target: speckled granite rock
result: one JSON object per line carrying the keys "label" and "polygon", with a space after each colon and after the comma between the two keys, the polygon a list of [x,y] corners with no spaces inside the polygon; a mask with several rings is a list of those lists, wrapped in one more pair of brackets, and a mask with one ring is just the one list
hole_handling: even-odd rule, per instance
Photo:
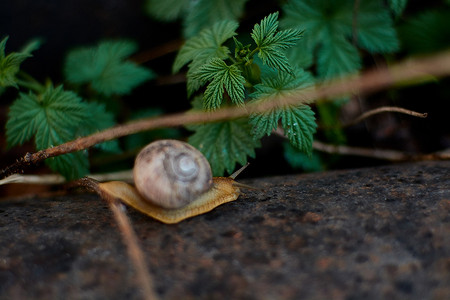
{"label": "speckled granite rock", "polygon": [[[224,205],[205,215],[188,220],[176,225],[165,225],[150,219],[130,209],[129,214],[146,255],[150,270],[155,279],[155,292],[165,299],[347,299],[450,299],[450,162],[428,162],[306,175],[249,180],[245,183],[265,188],[263,192],[249,191],[235,202]],[[141,299],[133,268],[116,225],[106,204],[95,195],[85,194],[46,198],[39,198],[0,202],[0,299]]]}

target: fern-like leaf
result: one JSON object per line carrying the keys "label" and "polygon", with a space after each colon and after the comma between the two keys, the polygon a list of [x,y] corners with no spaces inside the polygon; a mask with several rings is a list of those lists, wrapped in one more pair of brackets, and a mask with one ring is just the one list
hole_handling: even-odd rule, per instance
{"label": "fern-like leaf", "polygon": [[238,22],[226,20],[215,23],[212,27],[204,29],[197,35],[187,40],[178,53],[173,66],[173,73],[178,72],[183,66],[192,61],[194,61],[196,69],[214,57],[225,59],[229,53],[229,49],[222,45],[225,41],[237,34],[235,31],[238,27]]}
{"label": "fern-like leaf", "polygon": [[302,35],[302,31],[295,29],[291,29],[277,32],[278,26],[278,12],[271,14],[263,19],[260,24],[256,24],[253,29],[251,35],[259,50],[258,55],[264,63],[272,67],[285,72],[292,73],[292,69],[286,56],[283,50],[284,50],[295,45]]}
{"label": "fern-like leaf", "polygon": [[237,66],[233,65],[228,66],[224,61],[218,58],[214,58],[207,64],[198,69],[197,73],[193,74],[193,78],[196,79],[203,84],[208,81],[211,81],[208,86],[204,94],[204,109],[213,110],[220,107],[223,99],[224,89],[225,88],[233,103],[240,105],[243,105],[244,93],[244,88],[245,78],[241,75],[241,71]]}
{"label": "fern-like leaf", "polygon": [[[298,106],[289,106],[272,110],[267,112],[252,115],[249,122],[252,126],[252,134],[258,139],[265,135],[270,135],[273,130],[277,128],[280,120],[286,136],[288,137],[292,145],[304,152],[311,153],[313,136],[317,126],[315,122],[314,113],[308,105],[302,104]],[[313,84],[313,79],[311,74],[299,69],[295,69],[295,77],[286,73],[278,73],[266,74],[261,84],[255,86],[255,91],[250,97],[257,99],[253,102],[270,101],[278,97],[287,95],[293,91],[297,91],[302,89],[311,88]],[[304,103],[308,103],[308,99],[304,99]]]}
{"label": "fern-like leaf", "polygon": [[5,37],[4,39],[0,41],[0,87],[5,87],[12,86],[17,88],[16,78],[16,74],[17,74],[20,68],[20,64],[27,58],[31,56],[28,52],[19,53],[17,52],[13,52],[6,55],[5,53],[6,43],[9,37]]}
{"label": "fern-like leaf", "polygon": [[225,122],[211,123],[200,125],[190,126],[195,132],[189,139],[189,143],[198,149],[203,153],[210,163],[214,176],[223,176],[225,172],[231,174],[234,170],[237,163],[243,165],[247,163],[247,157],[255,157],[255,148],[260,147],[260,142],[253,139],[250,132],[251,128],[246,119],[240,119]]}

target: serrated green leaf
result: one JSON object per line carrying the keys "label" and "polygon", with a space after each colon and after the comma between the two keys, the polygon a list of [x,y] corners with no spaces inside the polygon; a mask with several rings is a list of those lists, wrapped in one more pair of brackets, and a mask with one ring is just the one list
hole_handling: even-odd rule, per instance
{"label": "serrated green leaf", "polygon": [[234,170],[237,163],[243,165],[247,163],[247,157],[255,157],[255,148],[260,147],[260,142],[253,139],[250,132],[251,128],[246,119],[239,119],[230,121],[193,126],[190,128],[195,128],[195,133],[188,139],[189,143],[198,149],[203,153],[210,163],[214,176],[223,176],[224,172],[231,174]]}
{"label": "serrated green leaf", "polygon": [[67,180],[71,180],[81,178],[89,173],[89,161],[87,155],[85,151],[80,151],[46,159],[45,163],[51,168],[51,169],[58,172],[64,176]]}
{"label": "serrated green leaf", "polygon": [[18,72],[20,68],[20,64],[27,58],[31,56],[29,53],[21,53],[13,52],[6,55],[5,53],[6,43],[9,37],[5,37],[4,39],[0,41],[0,87],[5,87],[12,86],[17,88],[16,77],[15,77]]}
{"label": "serrated green leaf", "polygon": [[6,125],[6,134],[8,147],[11,147],[22,144],[31,139],[36,132],[39,124],[45,121],[45,114],[35,95],[30,92],[29,94],[20,93],[18,99],[13,102],[9,109],[8,118]]}
{"label": "serrated green leaf", "polygon": [[204,29],[197,35],[187,40],[178,53],[173,66],[173,73],[178,72],[183,66],[192,61],[193,61],[189,68],[195,70],[213,58],[218,58],[225,59],[229,53],[229,49],[222,45],[225,41],[237,34],[235,31],[239,24],[234,21],[226,20],[215,23],[212,27]]}
{"label": "serrated green leaf", "polygon": [[250,117],[249,124],[252,125],[252,134],[254,138],[259,139],[266,135],[271,135],[272,131],[277,130],[279,120],[281,116],[281,111],[278,109],[273,109],[262,114],[255,114]]}
{"label": "serrated green leaf", "polygon": [[[382,0],[371,0],[359,1],[358,11],[354,12],[354,0],[338,0],[334,1],[322,0],[292,0],[282,7],[286,16],[280,21],[284,28],[297,28],[305,30],[304,39],[306,49],[311,53],[317,53],[316,61],[328,62],[335,52],[340,55],[339,59],[345,67],[338,68],[336,63],[333,71],[329,72],[322,67],[322,73],[330,75],[339,73],[347,69],[354,71],[350,66],[356,66],[359,59],[354,58],[356,53],[352,46],[354,31],[356,31],[356,41],[360,47],[372,53],[387,53],[397,50],[399,45],[392,19],[387,8],[383,6]],[[357,28],[352,28],[355,23]]]}
{"label": "serrated green leaf", "polygon": [[217,109],[221,104],[223,99],[224,89],[225,88],[233,103],[239,105],[243,105],[244,93],[244,88],[245,78],[241,75],[241,71],[237,66],[233,65],[228,66],[224,61],[218,58],[214,58],[205,65],[199,68],[197,72],[192,75],[193,79],[197,80],[203,84],[208,81],[211,81],[208,86],[204,94],[204,108],[210,110]]}
{"label": "serrated green leaf", "polygon": [[167,0],[163,1],[159,0],[147,0],[145,3],[145,9],[148,14],[158,20],[165,21],[173,21],[182,16],[188,10],[191,0]]}
{"label": "serrated green leaf", "polygon": [[[25,142],[35,135],[36,148],[39,150],[58,145],[73,139],[78,131],[86,124],[85,121],[89,114],[88,108],[74,92],[64,91],[61,85],[55,88],[50,85],[46,89],[42,95],[36,95],[32,93],[26,94],[21,93],[19,97],[12,105],[9,112],[6,127],[7,140],[10,147]],[[67,154],[55,159],[48,164],[53,168],[69,179],[80,177],[86,174],[84,166],[88,164],[87,159],[84,155],[78,154]],[[76,163],[80,165],[71,165]]]}
{"label": "serrated green leaf", "polygon": [[[258,139],[265,135],[270,135],[273,130],[277,128],[280,120],[286,136],[287,136],[292,144],[299,149],[307,153],[311,151],[313,135],[317,126],[315,122],[314,114],[309,106],[303,104],[298,106],[289,106],[268,111],[264,113],[256,114],[251,115],[249,123],[252,125],[252,133]],[[275,72],[265,75],[261,84],[255,86],[255,92],[249,96],[256,99],[252,102],[270,101],[279,97],[302,89],[311,88],[313,84],[313,78],[310,74],[302,70],[296,69],[294,77],[286,73]],[[307,103],[309,99],[305,99],[303,103]]]}
{"label": "serrated green leaf", "polygon": [[155,77],[153,72],[130,61],[125,60],[128,56],[135,52],[137,47],[134,43],[126,41],[106,41],[101,43],[96,47],[76,49],[70,52],[66,59],[64,71],[68,81],[77,84],[83,84],[90,83],[93,89],[102,94],[109,96],[113,94],[123,95],[128,93],[137,86]]}
{"label": "serrated green leaf", "polygon": [[298,42],[298,44],[286,50],[286,57],[288,58],[290,65],[294,67],[307,69],[308,68],[312,65],[314,60],[313,53],[314,52],[309,51],[306,45],[306,41],[303,39]]}
{"label": "serrated green leaf", "polygon": [[380,0],[368,0],[364,1],[361,1],[358,19],[357,41],[359,46],[372,53],[389,53],[399,49],[399,43],[396,32],[393,26],[393,22],[388,10]]}
{"label": "serrated green leaf", "polygon": [[196,1],[191,1],[190,6],[189,6],[183,23],[184,27],[184,37],[190,38],[198,34],[202,30],[211,26],[219,21],[226,20],[236,20],[241,17],[244,11],[244,5],[249,0],[200,0]]}
{"label": "serrated green leaf", "polygon": [[285,108],[281,111],[281,124],[284,130],[284,133],[288,138],[291,144],[298,149],[310,155],[312,151],[313,134],[315,133],[317,126],[315,120],[314,113],[309,106],[305,105],[299,105],[301,106]]}
{"label": "serrated green leaf", "polygon": [[255,24],[255,25],[252,31],[251,36],[255,42],[257,46],[259,46],[263,44],[266,38],[270,37],[274,35],[279,25],[278,18],[279,13],[275,12],[263,18],[263,19],[259,24]]}
{"label": "serrated green leaf", "polygon": [[[113,127],[116,123],[113,114],[105,110],[105,105],[100,103],[94,102],[86,103],[89,114],[89,117],[86,117],[84,126],[80,128],[76,135],[79,136],[86,136],[108,128]],[[121,150],[119,146],[118,140],[112,140],[96,145],[96,147],[104,151],[115,153],[119,153]]]}
{"label": "serrated green leaf", "polygon": [[334,38],[336,39],[325,41],[320,48],[317,63],[318,75],[322,78],[332,78],[337,76],[354,72],[361,68],[361,59],[358,50],[349,42],[343,38]]}
{"label": "serrated green leaf", "polygon": [[295,45],[302,35],[301,30],[291,29],[277,32],[278,26],[278,11],[264,18],[260,23],[255,25],[251,34],[252,37],[256,44],[259,51],[258,55],[264,63],[272,67],[285,72],[292,73],[292,68],[283,50],[284,50]]}

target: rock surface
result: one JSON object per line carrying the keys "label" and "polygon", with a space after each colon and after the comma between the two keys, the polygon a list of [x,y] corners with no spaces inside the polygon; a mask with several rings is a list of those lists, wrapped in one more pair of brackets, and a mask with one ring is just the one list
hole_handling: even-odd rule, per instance
{"label": "rock surface", "polygon": [[[217,208],[208,214],[184,221],[176,225],[164,225],[130,209],[128,213],[143,248],[154,283],[156,293],[164,299],[444,299],[450,299],[450,162],[426,162],[419,163],[293,176],[246,180],[245,183],[263,188],[263,191],[248,191],[236,201]],[[66,196],[0,201],[0,299],[142,299],[135,274],[120,233],[107,204],[94,194],[73,194]]]}

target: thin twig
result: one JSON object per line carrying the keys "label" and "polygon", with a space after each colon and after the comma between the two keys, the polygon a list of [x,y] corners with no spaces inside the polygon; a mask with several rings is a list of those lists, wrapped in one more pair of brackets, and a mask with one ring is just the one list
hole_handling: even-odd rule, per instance
{"label": "thin twig", "polygon": [[132,60],[139,64],[142,64],[155,59],[163,56],[170,53],[175,52],[181,47],[184,42],[184,41],[180,39],[176,39],[168,42],[159,46],[143,52],[137,54],[132,57]]}
{"label": "thin twig", "polygon": [[138,239],[133,229],[130,221],[123,209],[123,204],[116,200],[114,201],[109,201],[109,206],[114,215],[116,221],[124,238],[125,243],[127,247],[129,256],[133,262],[133,264],[137,272],[137,276],[140,282],[140,286],[142,287],[144,296],[145,299],[152,300],[159,299],[154,290],[153,285],[153,281],[149,272],[148,271],[147,266],[143,252],[139,245]]}
{"label": "thin twig", "polygon": [[139,243],[138,239],[129,219],[124,210],[122,205],[118,200],[103,192],[99,187],[96,181],[90,178],[85,177],[77,181],[78,185],[88,187],[96,192],[106,201],[107,201],[122,235],[127,248],[128,254],[137,273],[137,277],[141,286],[144,298],[150,300],[154,300],[159,299],[158,295],[155,293],[154,288],[153,279],[148,270],[148,267],[145,261],[145,257]]}
{"label": "thin twig", "polygon": [[[28,175],[19,174],[15,174],[0,180],[0,186],[6,184],[16,183],[17,184],[29,184],[50,185],[54,185],[63,184],[67,182],[65,178],[61,175],[57,174]],[[101,182],[117,180],[129,182],[133,182],[133,177],[132,170],[126,170],[122,171],[114,172],[98,174],[93,174],[87,175],[88,177]]]}
{"label": "thin twig", "polygon": [[332,145],[323,143],[318,141],[313,141],[313,148],[319,151],[333,154],[350,155],[367,157],[391,161],[394,162],[415,161],[436,160],[446,160],[450,159],[450,152],[437,152],[429,154],[410,154],[403,152],[394,150],[380,149],[372,149],[357,147],[353,147],[342,145]]}
{"label": "thin twig", "polygon": [[405,114],[421,118],[426,118],[428,114],[426,113],[421,113],[399,107],[390,107],[386,106],[384,107],[380,107],[366,112],[362,114],[353,120],[349,122],[342,124],[341,127],[348,127],[356,124],[376,114],[382,113],[385,112],[393,112]]}
{"label": "thin twig", "polygon": [[24,167],[36,164],[48,158],[89,148],[96,144],[142,131],[165,127],[172,127],[196,123],[205,123],[239,118],[281,107],[315,101],[319,99],[330,99],[354,93],[369,93],[383,89],[403,81],[408,81],[431,75],[438,77],[450,74],[450,50],[429,57],[413,60],[409,60],[390,67],[385,67],[366,72],[360,76],[351,76],[346,78],[320,84],[314,89],[308,89],[304,91],[298,91],[286,96],[274,98],[269,101],[260,101],[241,107],[230,107],[217,110],[213,112],[186,112],[141,120],[115,127],[53,147],[33,153],[28,153],[17,162],[0,171],[0,178],[23,171]]}
{"label": "thin twig", "polygon": [[[373,149],[341,145],[337,145],[327,144],[316,140],[313,143],[312,148],[318,151],[332,154],[349,155],[366,157],[373,158],[395,162],[412,161],[439,160],[450,160],[450,152],[437,152],[429,154],[410,154],[403,152],[394,150],[384,149]],[[282,128],[279,127],[272,132],[277,135],[287,139],[284,133]]]}

